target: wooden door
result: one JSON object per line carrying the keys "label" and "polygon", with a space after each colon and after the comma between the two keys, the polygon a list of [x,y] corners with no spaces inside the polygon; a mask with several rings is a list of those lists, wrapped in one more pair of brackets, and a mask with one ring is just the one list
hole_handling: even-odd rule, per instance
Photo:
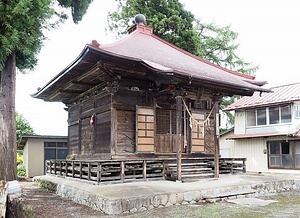
{"label": "wooden door", "polygon": [[[191,143],[191,151],[192,153],[199,152],[203,152],[205,151],[204,140],[204,126],[202,123],[204,120],[204,114],[193,112],[192,115],[195,120],[196,120],[198,124],[196,125],[197,124],[192,124],[192,128],[191,130],[192,134]],[[200,122],[202,125],[199,124]]]}
{"label": "wooden door", "polygon": [[157,109],[156,112],[156,152],[159,153],[176,153],[176,112],[175,110],[171,110]]}

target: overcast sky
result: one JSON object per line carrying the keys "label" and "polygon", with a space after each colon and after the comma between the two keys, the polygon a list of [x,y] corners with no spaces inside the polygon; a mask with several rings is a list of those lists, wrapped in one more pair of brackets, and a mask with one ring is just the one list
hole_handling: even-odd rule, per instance
{"label": "overcast sky", "polygon": [[[187,10],[191,11],[195,16],[205,23],[214,22],[219,26],[231,25],[231,29],[239,34],[238,38],[239,48],[238,55],[247,61],[260,66],[259,70],[256,73],[257,80],[267,80],[269,87],[287,84],[296,82],[300,82],[300,78],[298,70],[298,65],[300,58],[300,45],[299,41],[300,37],[300,6],[297,1],[293,0],[210,0],[181,0]],[[72,23],[71,19],[57,29],[47,34],[49,39],[45,41],[44,46],[38,57],[39,63],[35,70],[25,75],[18,74],[17,79],[16,110],[24,116],[30,123],[37,134],[46,135],[67,135],[67,114],[62,103],[45,102],[38,99],[34,99],[29,95],[36,92],[38,87],[42,87],[73,61],[80,53],[86,44],[95,39],[101,44],[109,43],[114,41],[114,36],[106,34],[104,30],[107,25],[107,12],[116,10],[116,1],[112,0],[103,1],[98,0],[94,0],[80,24],[76,25]]]}

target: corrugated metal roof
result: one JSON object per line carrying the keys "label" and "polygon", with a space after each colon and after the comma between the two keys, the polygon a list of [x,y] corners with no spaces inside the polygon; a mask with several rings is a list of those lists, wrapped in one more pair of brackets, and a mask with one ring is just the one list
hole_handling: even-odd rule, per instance
{"label": "corrugated metal roof", "polygon": [[300,81],[299,83],[289,84],[270,88],[271,92],[266,93],[256,92],[251,96],[247,96],[243,97],[227,107],[222,111],[227,111],[241,109],[254,108],[285,103],[296,101],[300,100]]}
{"label": "corrugated metal roof", "polygon": [[273,132],[265,133],[247,134],[235,134],[227,137],[226,139],[247,139],[254,138],[267,137],[282,136],[286,136],[296,138],[300,137],[299,133],[300,131],[299,129],[298,131],[294,132]]}

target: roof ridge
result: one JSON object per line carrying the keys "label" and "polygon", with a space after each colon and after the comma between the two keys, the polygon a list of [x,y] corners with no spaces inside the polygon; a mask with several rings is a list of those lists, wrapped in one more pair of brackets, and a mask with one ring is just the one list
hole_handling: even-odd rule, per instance
{"label": "roof ridge", "polygon": [[300,82],[294,82],[296,83],[285,84],[272,87],[269,88],[272,89],[283,87],[290,86],[298,84],[300,85]]}

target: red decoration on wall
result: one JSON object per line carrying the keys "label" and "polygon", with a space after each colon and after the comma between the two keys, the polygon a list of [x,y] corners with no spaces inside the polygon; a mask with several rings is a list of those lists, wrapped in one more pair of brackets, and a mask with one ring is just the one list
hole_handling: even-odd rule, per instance
{"label": "red decoration on wall", "polygon": [[94,126],[95,122],[95,114],[93,114],[90,119],[90,125],[93,126]]}

